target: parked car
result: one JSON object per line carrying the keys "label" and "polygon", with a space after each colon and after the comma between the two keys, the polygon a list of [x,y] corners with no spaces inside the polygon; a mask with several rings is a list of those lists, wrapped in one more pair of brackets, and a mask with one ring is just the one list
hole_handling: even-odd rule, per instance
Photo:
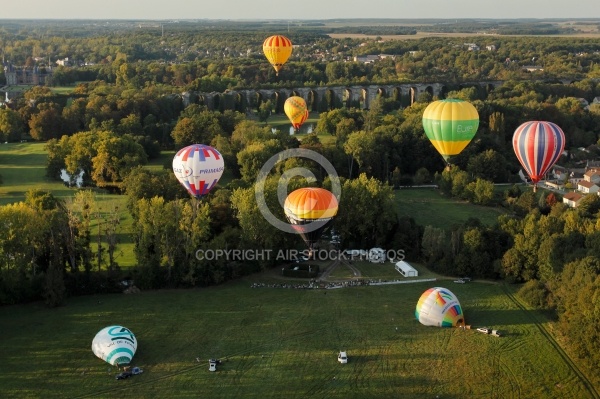
{"label": "parked car", "polygon": [[464,284],[466,282],[462,279],[456,279],[458,280],[454,280],[454,283]]}
{"label": "parked car", "polygon": [[216,359],[210,359],[209,362],[209,371],[213,372],[216,371],[217,361]]}
{"label": "parked car", "polygon": [[347,355],[348,354],[344,351],[340,351],[338,355],[338,362],[342,364],[346,364],[348,360]]}
{"label": "parked car", "polygon": [[143,370],[138,367],[133,367],[131,371],[131,372],[133,375],[137,375],[143,373]]}
{"label": "parked car", "polygon": [[132,376],[133,374],[131,372],[127,371],[123,372],[122,372],[117,375],[116,378],[118,380],[126,379]]}
{"label": "parked car", "polygon": [[485,327],[481,327],[477,328],[477,331],[485,334],[489,334],[491,332],[489,328]]}

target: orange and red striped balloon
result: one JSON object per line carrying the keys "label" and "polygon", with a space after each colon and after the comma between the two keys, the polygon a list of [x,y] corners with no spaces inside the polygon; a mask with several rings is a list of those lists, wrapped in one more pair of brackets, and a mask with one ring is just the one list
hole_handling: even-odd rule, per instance
{"label": "orange and red striped balloon", "polygon": [[287,37],[280,35],[275,35],[267,38],[263,43],[263,51],[267,59],[275,70],[277,75],[292,53],[292,42]]}

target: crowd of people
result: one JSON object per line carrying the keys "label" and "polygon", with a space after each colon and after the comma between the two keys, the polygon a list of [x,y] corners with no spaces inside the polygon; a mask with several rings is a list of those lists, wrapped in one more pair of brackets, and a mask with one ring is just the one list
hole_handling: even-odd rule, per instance
{"label": "crowd of people", "polygon": [[307,283],[262,283],[256,282],[250,285],[251,288],[275,288],[298,289],[333,289],[350,287],[363,286],[388,284],[399,283],[401,280],[394,280],[390,281],[381,279],[373,280],[360,279],[336,282],[325,282],[314,280],[314,279]]}

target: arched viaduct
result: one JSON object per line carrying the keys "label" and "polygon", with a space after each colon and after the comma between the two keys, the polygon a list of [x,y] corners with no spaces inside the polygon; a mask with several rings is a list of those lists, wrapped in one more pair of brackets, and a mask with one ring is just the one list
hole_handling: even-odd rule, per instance
{"label": "arched viaduct", "polygon": [[210,93],[190,92],[181,93],[185,106],[195,103],[203,105],[212,110],[237,110],[241,112],[258,108],[264,101],[271,100],[277,113],[283,112],[283,104],[288,97],[295,95],[304,98],[310,111],[326,111],[344,106],[368,109],[373,101],[379,96],[386,98],[392,98],[403,106],[408,106],[415,102],[420,94],[427,92],[433,97],[444,98],[449,91],[461,89],[465,87],[475,87],[479,90],[489,92],[502,85],[503,81],[490,81],[486,82],[468,82],[457,85],[451,85],[443,83],[422,83],[375,85],[360,85],[310,88],[306,87],[298,88],[229,90],[223,93],[214,92]]}

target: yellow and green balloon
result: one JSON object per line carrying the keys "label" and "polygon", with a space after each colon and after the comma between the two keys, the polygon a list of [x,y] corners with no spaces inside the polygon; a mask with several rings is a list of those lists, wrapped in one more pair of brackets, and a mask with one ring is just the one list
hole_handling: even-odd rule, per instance
{"label": "yellow and green balloon", "polygon": [[422,121],[425,132],[431,142],[447,163],[450,157],[459,154],[466,147],[476,134],[479,124],[479,116],[477,111],[473,105],[466,101],[455,99],[447,99],[431,102],[424,111]]}

